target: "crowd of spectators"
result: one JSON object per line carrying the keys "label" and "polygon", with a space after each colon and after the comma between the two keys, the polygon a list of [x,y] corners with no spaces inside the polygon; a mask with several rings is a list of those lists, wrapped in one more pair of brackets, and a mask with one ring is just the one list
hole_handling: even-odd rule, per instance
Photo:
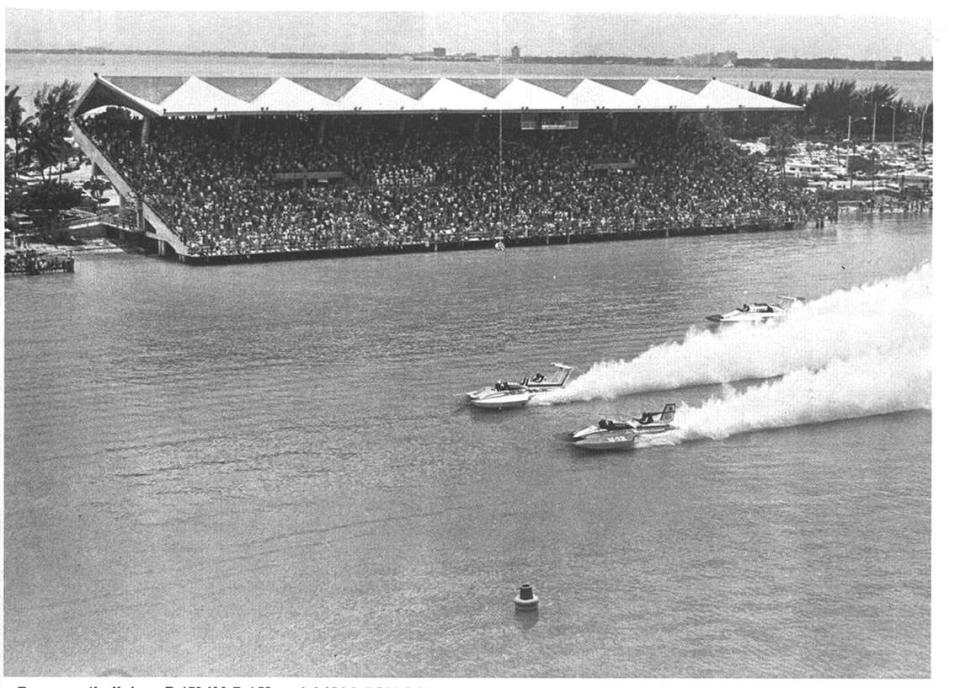
{"label": "crowd of spectators", "polygon": [[606,232],[634,232],[660,228],[727,227],[748,223],[802,220],[819,213],[814,197],[764,172],[753,159],[696,115],[581,116],[579,130],[522,130],[516,117],[452,115],[434,116],[312,118],[303,116],[158,119],[151,122],[146,143],[142,141],[141,122],[118,108],[82,120],[81,125],[137,192],[195,254],[223,254],[458,241],[463,239]]}

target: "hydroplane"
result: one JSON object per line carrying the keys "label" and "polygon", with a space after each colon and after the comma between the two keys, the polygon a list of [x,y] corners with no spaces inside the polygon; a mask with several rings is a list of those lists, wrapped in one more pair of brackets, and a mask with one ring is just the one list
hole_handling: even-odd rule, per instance
{"label": "hydroplane", "polygon": [[746,303],[734,310],[727,313],[710,315],[706,319],[713,322],[758,322],[773,318],[780,318],[786,314],[788,305],[784,301],[803,301],[802,297],[778,296],[780,302],[772,304],[762,302]]}
{"label": "hydroplane", "polygon": [[672,424],[675,415],[676,403],[667,403],[661,412],[643,412],[639,417],[624,419],[602,419],[596,424],[571,433],[574,446],[589,450],[607,451],[634,448],[638,440],[645,436],[658,435],[676,430],[676,426]]}
{"label": "hydroplane", "polygon": [[566,383],[572,370],[571,366],[555,362],[551,364],[556,369],[545,375],[541,373],[525,376],[518,381],[500,380],[493,384],[471,392],[467,393],[467,399],[474,407],[500,410],[525,406],[535,394],[550,390],[562,388]]}

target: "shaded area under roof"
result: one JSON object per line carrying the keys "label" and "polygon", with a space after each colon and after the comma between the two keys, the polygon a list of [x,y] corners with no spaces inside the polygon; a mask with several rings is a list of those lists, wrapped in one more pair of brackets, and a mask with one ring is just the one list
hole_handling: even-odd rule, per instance
{"label": "shaded area under roof", "polygon": [[71,116],[76,116],[97,108],[111,106],[120,106],[128,108],[146,116],[155,116],[160,113],[155,106],[143,99],[139,98],[128,91],[120,88],[107,81],[98,78],[91,83],[80,97],[71,112]]}
{"label": "shaded area under roof", "polygon": [[450,80],[469,89],[478,92],[491,98],[495,98],[506,86],[511,80],[511,78],[501,77],[493,77],[491,78],[451,78]]}
{"label": "shaded area under roof", "polygon": [[666,84],[693,94],[699,94],[710,81],[709,79],[672,78],[659,78],[658,80]]}
{"label": "shaded area under roof", "polygon": [[269,88],[277,80],[267,77],[201,77],[202,80],[228,94],[246,102],[251,102]]}
{"label": "shaded area under roof", "polygon": [[419,99],[439,81],[439,78],[377,78],[374,80],[387,87],[414,99]]}
{"label": "shaded area under roof", "polygon": [[598,78],[592,80],[600,84],[623,92],[629,95],[634,95],[647,83],[648,79],[631,79],[609,78]]}
{"label": "shaded area under roof", "polygon": [[337,101],[360,82],[360,77],[327,78],[299,77],[290,77],[290,80],[332,101]]}
{"label": "shaded area under roof", "polygon": [[523,78],[522,81],[533,84],[558,95],[566,97],[578,86],[585,80],[581,78]]}
{"label": "shaded area under roof", "polygon": [[186,82],[188,77],[174,77],[152,76],[143,77],[137,76],[119,76],[117,77],[105,77],[105,80],[126,92],[151,104],[160,103],[178,89]]}

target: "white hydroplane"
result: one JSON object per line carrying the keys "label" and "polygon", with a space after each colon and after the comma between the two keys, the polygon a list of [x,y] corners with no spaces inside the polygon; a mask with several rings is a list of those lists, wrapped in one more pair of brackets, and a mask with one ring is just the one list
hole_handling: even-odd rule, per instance
{"label": "white hydroplane", "polygon": [[780,302],[773,304],[759,302],[745,303],[740,307],[727,313],[707,316],[707,320],[714,322],[757,322],[772,318],[780,318],[786,314],[788,305],[784,301],[803,301],[801,297],[779,296]]}
{"label": "white hydroplane", "polygon": [[575,446],[585,449],[603,451],[634,448],[638,440],[644,436],[657,435],[676,430],[676,426],[672,425],[676,408],[676,403],[667,403],[661,412],[643,412],[639,418],[619,419],[601,419],[599,423],[572,433],[571,438]]}
{"label": "white hydroplane", "polygon": [[507,381],[501,380],[492,385],[467,393],[468,402],[477,408],[498,409],[514,408],[526,405],[535,394],[549,390],[562,388],[568,380],[572,367],[561,363],[552,363],[556,370],[546,375],[539,373],[532,376],[525,376],[519,381]]}

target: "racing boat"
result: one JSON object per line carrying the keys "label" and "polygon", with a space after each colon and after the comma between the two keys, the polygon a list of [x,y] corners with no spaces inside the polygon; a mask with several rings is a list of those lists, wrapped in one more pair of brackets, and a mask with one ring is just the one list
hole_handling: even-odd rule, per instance
{"label": "racing boat", "polygon": [[779,318],[786,314],[786,306],[783,301],[803,301],[800,297],[779,296],[780,302],[775,304],[770,304],[761,302],[745,303],[740,307],[727,313],[707,316],[707,320],[714,322],[757,322],[772,318]]}
{"label": "racing boat", "polygon": [[468,402],[477,408],[502,409],[513,408],[526,405],[535,394],[553,389],[562,388],[568,380],[572,367],[561,363],[551,363],[557,369],[546,375],[539,373],[524,377],[519,381],[507,381],[501,380],[492,385],[467,393]]}
{"label": "racing boat", "polygon": [[675,430],[676,426],[672,425],[676,408],[676,403],[667,403],[661,412],[643,412],[640,417],[625,419],[602,419],[596,424],[572,433],[571,438],[575,446],[589,450],[602,450],[633,449],[638,439],[644,436],[663,434]]}

